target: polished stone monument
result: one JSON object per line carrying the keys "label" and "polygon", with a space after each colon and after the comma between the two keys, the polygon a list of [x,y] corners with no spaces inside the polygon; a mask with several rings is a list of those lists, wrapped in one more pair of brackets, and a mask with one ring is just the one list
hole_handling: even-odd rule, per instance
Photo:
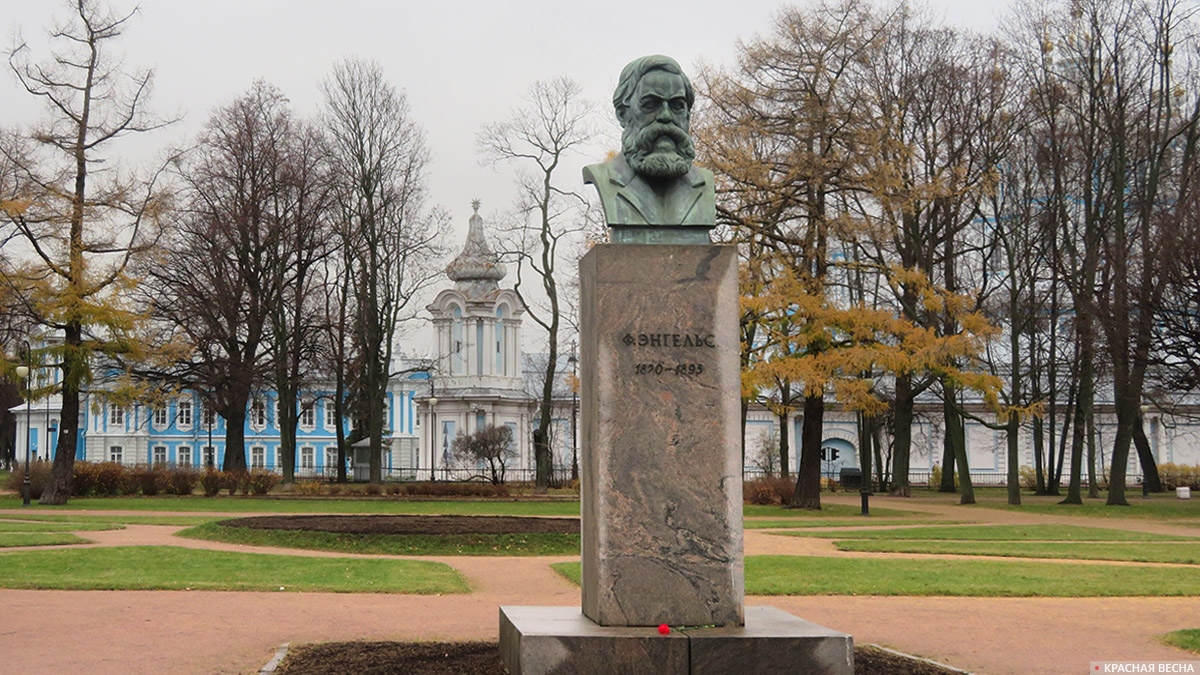
{"label": "polished stone monument", "polygon": [[598,190],[614,244],[595,246],[580,262],[582,450],[582,607],[501,607],[500,616],[501,655],[512,675],[787,673],[852,674],[852,639],[770,607],[744,607],[742,496],[739,399],[740,387],[736,248],[710,244],[709,232],[715,225],[715,199],[712,173],[692,165],[694,153],[688,131],[694,92],[676,61],[660,55],[633,60],[622,72],[612,103],[623,130],[622,154],[605,163],[586,167],[583,178]]}

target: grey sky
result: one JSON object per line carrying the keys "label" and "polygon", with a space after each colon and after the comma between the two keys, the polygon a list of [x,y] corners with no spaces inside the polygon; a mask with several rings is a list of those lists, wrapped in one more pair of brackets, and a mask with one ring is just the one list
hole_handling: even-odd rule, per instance
{"label": "grey sky", "polygon": [[[472,197],[483,198],[485,214],[508,207],[514,196],[510,171],[479,166],[473,138],[481,125],[501,119],[520,102],[519,93],[536,80],[566,75],[582,83],[586,95],[599,102],[604,121],[611,124],[611,141],[597,147],[593,162],[616,145],[617,130],[606,103],[623,64],[648,52],[670,54],[692,72],[698,61],[722,65],[732,61],[736,41],[767,30],[781,2],[769,0],[666,2],[659,0],[588,2],[532,0],[503,1],[261,0],[142,0],[140,12],[121,39],[127,65],[157,70],[152,108],[161,114],[183,113],[183,122],[128,146],[133,153],[185,143],[201,128],[213,108],[243,94],[257,77],[281,87],[301,116],[316,113],[320,99],[318,85],[339,58],[354,56],[379,60],[392,82],[405,90],[417,121],[426,129],[434,159],[429,176],[431,203],[447,207],[453,215],[455,229],[465,231]],[[52,17],[66,12],[59,0],[0,0],[0,23],[6,51],[18,27],[36,47]],[[989,29],[1005,0],[932,0],[931,7],[949,22],[969,28]],[[34,99],[22,93],[8,69],[0,79],[0,126],[20,125],[34,120],[40,111]],[[119,9],[134,6],[130,0],[113,0]]]}

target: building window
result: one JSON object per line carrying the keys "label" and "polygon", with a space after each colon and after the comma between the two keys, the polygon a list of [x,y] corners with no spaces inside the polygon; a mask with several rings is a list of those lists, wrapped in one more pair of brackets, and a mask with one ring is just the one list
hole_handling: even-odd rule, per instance
{"label": "building window", "polygon": [[157,405],[153,407],[152,416],[152,422],[155,429],[165,429],[168,425],[168,408],[164,405]]}
{"label": "building window", "polygon": [[300,450],[300,471],[306,474],[312,474],[315,470],[315,449],[311,447],[302,447]]}
{"label": "building window", "polygon": [[316,423],[316,406],[315,402],[310,402],[306,403],[302,403],[299,418],[299,423],[300,427],[306,430],[314,430]]}
{"label": "building window", "polygon": [[181,429],[191,429],[193,422],[193,405],[191,399],[180,399],[177,403],[177,426]]}
{"label": "building window", "polygon": [[441,441],[442,457],[442,462],[444,467],[449,465],[451,461],[451,448],[454,438],[456,425],[454,421],[443,421],[442,428],[442,437]]}
{"label": "building window", "polygon": [[208,445],[203,447],[203,459],[205,467],[210,468],[215,468],[216,464],[216,448],[210,445]]}
{"label": "building window", "polygon": [[332,477],[337,475],[337,449],[332,447],[325,449],[324,468],[326,475]]}
{"label": "building window", "polygon": [[506,311],[506,307],[502,305],[496,309],[497,322],[494,325],[494,331],[496,343],[496,348],[494,372],[499,375],[506,375],[506,371],[504,341],[506,327],[504,321]]}
{"label": "building window", "polygon": [[266,464],[265,461],[265,448],[259,446],[251,447],[251,469],[264,469]]}
{"label": "building window", "polygon": [[167,462],[167,448],[164,446],[158,445],[160,446],[154,446],[152,450],[152,464],[156,466],[165,465]]}
{"label": "building window", "polygon": [[260,399],[254,399],[251,405],[250,416],[250,425],[257,430],[261,430],[265,428],[267,415],[265,402]]}
{"label": "building window", "polygon": [[333,401],[326,401],[324,404],[324,426],[326,430],[333,431],[337,430],[338,424],[335,406]]}
{"label": "building window", "polygon": [[456,375],[465,374],[466,366],[463,341],[464,341],[464,329],[461,309],[456,307],[453,311],[453,319],[451,333],[452,369],[451,374]]}
{"label": "building window", "polygon": [[214,409],[209,405],[202,405],[202,422],[206,429],[213,429],[216,425],[216,414]]}
{"label": "building window", "polygon": [[124,427],[125,419],[125,409],[116,405],[110,404],[109,409],[109,427]]}
{"label": "building window", "polygon": [[188,446],[180,446],[177,450],[177,456],[176,465],[183,467],[188,467],[192,466],[192,449]]}
{"label": "building window", "polygon": [[109,447],[108,461],[119,464],[123,463],[123,447],[114,445]]}

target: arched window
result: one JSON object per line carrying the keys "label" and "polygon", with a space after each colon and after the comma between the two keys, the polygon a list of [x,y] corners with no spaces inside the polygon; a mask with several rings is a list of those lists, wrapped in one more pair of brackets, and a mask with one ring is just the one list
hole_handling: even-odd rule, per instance
{"label": "arched window", "polygon": [[495,358],[495,372],[500,375],[506,375],[505,350],[505,338],[506,326],[504,320],[507,314],[507,305],[499,305],[496,310],[497,321],[494,326],[494,333],[496,345]]}
{"label": "arched window", "polygon": [[451,354],[451,373],[456,375],[465,374],[466,355],[465,354],[463,317],[461,308],[455,307],[452,313],[453,319],[451,331],[451,342],[450,346]]}

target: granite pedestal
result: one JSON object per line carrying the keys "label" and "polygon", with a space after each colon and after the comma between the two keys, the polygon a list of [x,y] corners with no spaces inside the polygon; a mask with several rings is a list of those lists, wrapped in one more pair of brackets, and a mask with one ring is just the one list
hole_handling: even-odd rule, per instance
{"label": "granite pedestal", "polygon": [[773,607],[750,607],[745,610],[745,626],[675,630],[665,637],[652,628],[634,627],[602,627],[587,619],[577,607],[500,607],[501,657],[510,674],[532,675],[729,675],[736,672],[760,675],[853,675],[853,646],[851,637],[803,620]]}
{"label": "granite pedestal", "polygon": [[[511,675],[655,674],[802,673],[852,675],[852,639],[768,607],[744,609],[738,274],[736,249],[728,246],[623,244],[595,246],[580,262],[580,306],[582,578],[582,607],[501,607],[501,653]],[[656,632],[660,623],[675,628],[667,637]]]}

